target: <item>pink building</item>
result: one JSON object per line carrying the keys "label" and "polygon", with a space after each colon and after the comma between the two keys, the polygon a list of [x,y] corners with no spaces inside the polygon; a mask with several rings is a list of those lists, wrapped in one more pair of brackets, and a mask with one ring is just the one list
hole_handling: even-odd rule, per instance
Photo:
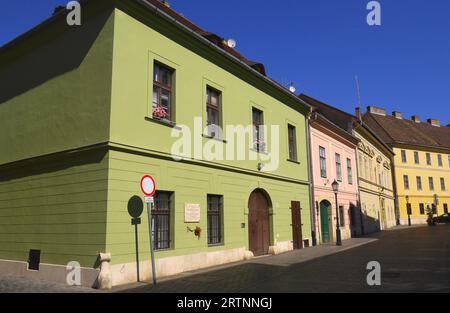
{"label": "pink building", "polygon": [[338,208],[340,223],[341,235],[343,240],[348,239],[361,233],[360,227],[361,223],[359,210],[357,164],[356,161],[356,148],[359,140],[321,115],[317,111],[313,113],[310,124],[311,140],[311,160],[313,183],[313,195],[315,202],[315,225],[316,237],[319,243],[336,242],[336,236],[337,221],[336,216],[336,203],[335,194],[332,188],[332,184],[335,180],[339,183],[338,202]]}

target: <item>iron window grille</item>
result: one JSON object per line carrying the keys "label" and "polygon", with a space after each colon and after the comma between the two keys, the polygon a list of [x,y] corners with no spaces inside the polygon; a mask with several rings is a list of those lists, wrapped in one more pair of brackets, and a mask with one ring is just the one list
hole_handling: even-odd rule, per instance
{"label": "iron window grille", "polygon": [[208,195],[207,200],[207,216],[208,238],[208,244],[210,246],[223,244],[222,226],[223,204],[223,196],[215,195]]}
{"label": "iron window grille", "polygon": [[165,250],[170,249],[171,245],[171,225],[170,221],[171,215],[171,209],[173,200],[173,193],[169,192],[157,192],[155,195],[155,203],[154,207],[152,211],[152,233],[154,244],[155,250]]}

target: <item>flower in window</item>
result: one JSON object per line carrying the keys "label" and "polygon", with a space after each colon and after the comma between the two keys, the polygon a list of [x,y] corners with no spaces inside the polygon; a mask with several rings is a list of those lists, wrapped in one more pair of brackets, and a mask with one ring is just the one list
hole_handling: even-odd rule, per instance
{"label": "flower in window", "polygon": [[266,142],[264,140],[258,139],[254,141],[254,146],[256,150],[261,151],[265,151],[266,149]]}
{"label": "flower in window", "polygon": [[153,108],[153,117],[159,119],[164,119],[168,118],[168,114],[165,108],[161,106],[157,106]]}

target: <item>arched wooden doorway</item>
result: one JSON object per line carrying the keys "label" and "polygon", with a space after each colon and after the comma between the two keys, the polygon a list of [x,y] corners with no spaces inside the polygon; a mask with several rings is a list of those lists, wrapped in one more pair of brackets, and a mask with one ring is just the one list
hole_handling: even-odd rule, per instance
{"label": "arched wooden doorway", "polygon": [[320,215],[321,227],[322,243],[327,243],[331,241],[331,235],[330,228],[331,220],[329,212],[330,212],[331,206],[330,202],[329,202],[325,200],[320,203]]}
{"label": "arched wooden doorway", "polygon": [[270,243],[270,230],[269,211],[270,201],[263,190],[255,190],[250,196],[248,205],[249,211],[249,219],[248,223],[249,227],[249,250],[252,251],[255,256],[268,255]]}

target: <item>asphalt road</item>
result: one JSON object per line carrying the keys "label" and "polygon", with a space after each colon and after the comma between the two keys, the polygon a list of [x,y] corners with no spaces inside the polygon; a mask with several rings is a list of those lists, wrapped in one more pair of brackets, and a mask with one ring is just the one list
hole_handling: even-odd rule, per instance
{"label": "asphalt road", "polygon": [[[318,293],[327,292],[340,293],[357,292],[450,292],[450,225],[433,227],[425,227],[390,231],[371,236],[380,240],[370,244],[340,253],[301,263],[296,263],[295,254],[286,255],[282,258],[285,262],[278,264],[274,261],[268,262],[251,262],[159,283],[157,287],[147,286],[135,286],[120,292],[153,293],[286,293],[313,292]],[[381,286],[368,286],[367,277],[370,272],[367,268],[368,262],[377,261],[381,267]],[[291,258],[288,263],[285,258]]]}

